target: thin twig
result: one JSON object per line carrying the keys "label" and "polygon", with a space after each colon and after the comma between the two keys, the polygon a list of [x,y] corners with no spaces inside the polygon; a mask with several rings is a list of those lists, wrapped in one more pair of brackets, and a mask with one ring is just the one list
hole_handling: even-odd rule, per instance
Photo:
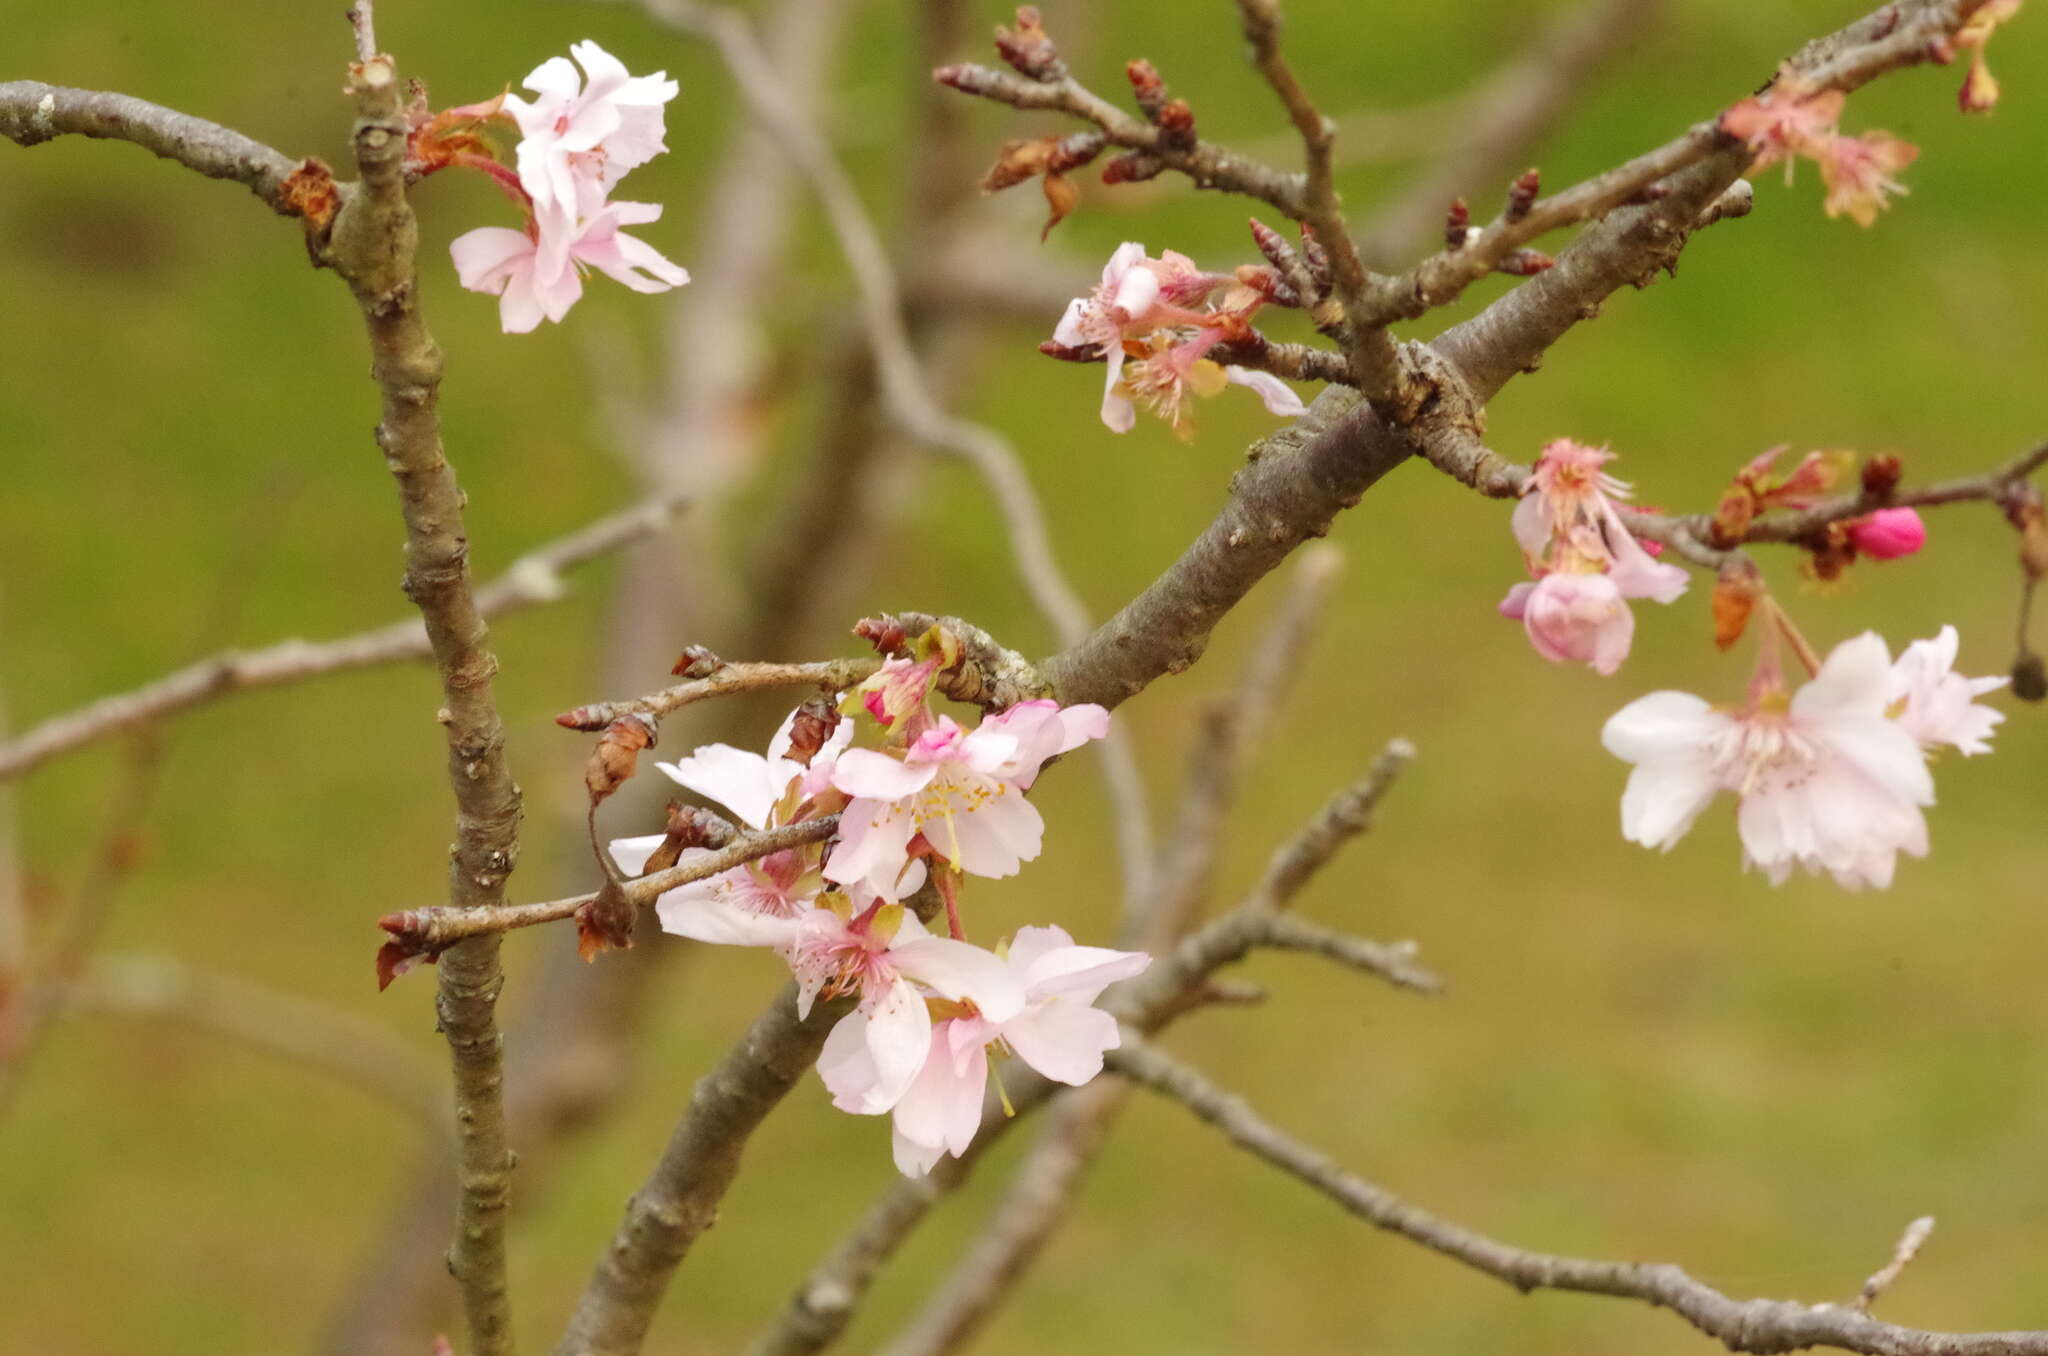
{"label": "thin twig", "polygon": [[1698,1281],[1674,1265],[1588,1260],[1521,1250],[1430,1213],[1332,1162],[1327,1156],[1266,1122],[1245,1100],[1222,1089],[1198,1071],[1149,1044],[1136,1031],[1127,1031],[1122,1046],[1107,1056],[1111,1069],[1182,1105],[1262,1161],[1302,1181],[1376,1227],[1400,1236],[1522,1290],[1554,1289],[1637,1300],[1671,1311],[1733,1351],[1787,1352],[1821,1345],[1878,1356],[2041,1356],[2048,1353],[2048,1332],[1948,1334],[1905,1328],[1879,1322],[1849,1306],[1759,1299],[1740,1302]]}
{"label": "thin twig", "polygon": [[[521,796],[504,757],[504,729],[491,686],[498,662],[487,647],[487,629],[469,580],[465,499],[442,449],[437,404],[443,361],[420,313],[415,258],[417,227],[406,193],[404,160],[408,131],[399,76],[388,58],[373,55],[351,73],[358,115],[352,137],[362,187],[335,218],[327,260],[348,283],[363,316],[382,406],[376,441],[398,486],[406,529],[405,591],[422,615],[440,674],[449,776],[457,806],[456,840],[450,861],[450,906],[461,910],[498,907],[517,858]],[[504,1119],[502,1049],[494,1010],[503,985],[496,933],[458,941],[441,956],[437,971],[437,1015],[453,1059],[459,1188],[449,1267],[463,1296],[473,1356],[508,1356],[514,1348],[506,1273],[505,1220],[513,1162]]]}
{"label": "thin twig", "polygon": [[129,141],[208,177],[242,183],[281,215],[295,214],[285,201],[284,185],[299,165],[278,151],[229,128],[122,94],[69,88],[30,81],[0,82],[0,136],[29,148],[65,134]]}
{"label": "thin twig", "polygon": [[[582,907],[599,899],[597,891],[566,898],[529,904],[456,907],[436,906],[387,915],[378,924],[411,954],[435,954],[460,942],[570,918]],[[647,907],[668,891],[792,847],[823,841],[837,831],[838,815],[828,816],[741,835],[725,846],[669,868],[624,882],[619,890],[635,908]]]}
{"label": "thin twig", "polygon": [[1277,913],[1264,918],[1256,930],[1255,946],[1296,951],[1322,956],[1345,966],[1383,978],[1398,987],[1432,995],[1441,993],[1444,985],[1438,975],[1413,963],[1417,950],[1415,942],[1380,943],[1325,926],[1291,914]]}
{"label": "thin twig", "polygon": [[641,697],[585,705],[556,717],[557,723],[573,729],[596,731],[631,713],[660,718],[696,702],[749,692],[813,686],[826,691],[841,692],[871,676],[882,664],[879,658],[868,656],[799,663],[753,662],[724,662],[706,677],[690,680]]}
{"label": "thin twig", "polygon": [[[355,635],[322,642],[288,640],[254,651],[227,651],[178,669],[135,690],[102,698],[76,710],[44,720],[19,735],[0,742],[0,781],[18,777],[49,759],[230,694],[389,663],[429,658],[434,653],[425,627],[418,619],[407,619]],[[522,556],[475,595],[477,609],[484,618],[503,616],[565,596],[560,572],[663,529],[686,500],[678,495],[633,507],[597,521]]]}
{"label": "thin twig", "polygon": [[346,15],[351,24],[355,39],[358,62],[368,63],[379,51],[375,30],[373,0],[355,0]]}
{"label": "thin twig", "polygon": [[1866,1279],[1850,1306],[1858,1312],[1867,1313],[1874,1301],[1902,1275],[1904,1270],[1915,1258],[1935,1227],[1934,1216],[1922,1216],[1910,1222],[1897,1242],[1892,1256],[1885,1265]]}

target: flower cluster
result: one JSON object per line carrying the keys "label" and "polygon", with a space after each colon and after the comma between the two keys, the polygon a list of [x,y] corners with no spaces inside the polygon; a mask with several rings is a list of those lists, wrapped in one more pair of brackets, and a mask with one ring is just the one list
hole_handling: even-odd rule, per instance
{"label": "flower cluster", "polygon": [[1663,690],[1636,700],[1607,721],[1602,740],[1609,751],[1634,765],[1621,804],[1623,836],[1644,846],[1671,849],[1720,790],[1736,792],[1745,866],[1759,868],[1776,884],[1797,868],[1830,875],[1846,888],[1890,885],[1898,852],[1924,856],[1928,845],[1923,809],[1935,800],[1924,750],[1947,743],[1967,755],[1989,751],[1988,736],[2003,716],[1973,699],[2004,684],[2006,678],[1966,678],[1952,671],[1959,643],[1954,627],[1945,627],[1935,639],[1915,642],[1893,663],[1883,639],[1869,632],[1837,646],[1810,682],[1790,693],[1779,675],[1772,642],[1745,704],[1719,708],[1692,694]]}
{"label": "flower cluster", "polygon": [[1894,177],[1917,157],[1919,148],[1882,131],[1870,131],[1854,137],[1841,135],[1836,128],[1847,97],[1839,90],[1812,89],[1788,66],[1765,92],[1742,101],[1720,115],[1721,131],[1745,142],[1756,156],[1752,168],[1758,170],[1783,161],[1789,183],[1795,158],[1804,156],[1817,162],[1827,191],[1824,208],[1829,218],[1845,214],[1867,228],[1886,205],[1886,195],[1908,192]]}
{"label": "flower cluster", "polygon": [[[895,1161],[905,1174],[922,1175],[944,1154],[963,1152],[979,1125],[990,1057],[1014,1054],[1047,1078],[1078,1085],[1094,1077],[1119,1036],[1115,1019],[1092,1005],[1105,986],[1145,969],[1147,955],[1078,945],[1059,927],[1028,927],[993,952],[966,942],[957,903],[961,876],[1007,877],[1039,854],[1044,822],[1025,795],[1047,761],[1106,734],[1108,715],[1100,706],[1026,701],[984,718],[971,730],[930,709],[931,687],[951,652],[936,632],[921,643],[923,658],[894,657],[848,699],[857,719],[843,719],[806,763],[792,756],[793,713],[762,756],[716,743],[659,769],[688,789],[720,803],[755,830],[838,813],[837,839],[775,853],[663,894],[655,906],[664,930],[703,942],[771,948],[787,962],[799,986],[799,1011],[807,1016],[819,997],[854,997],[856,1006],[832,1028],[817,1066],[837,1107],[860,1115],[894,1114]],[[934,936],[905,902],[930,879],[945,903],[949,936]],[[640,874],[664,837],[614,840],[610,853],[624,872]],[[851,747],[860,713],[884,736],[880,748]],[[678,863],[687,864],[704,849],[687,848]]]}
{"label": "flower cluster", "polygon": [[1601,469],[1614,454],[1561,438],[1545,446],[1510,521],[1533,581],[1515,584],[1497,608],[1503,616],[1523,622],[1533,647],[1548,660],[1587,662],[1600,674],[1613,674],[1630,651],[1635,621],[1626,600],[1645,597],[1669,604],[1683,593],[1689,583],[1684,569],[1652,559],[1652,550],[1627,532],[1614,503],[1629,496],[1629,487]]}
{"label": "flower cluster", "polygon": [[663,209],[657,204],[610,200],[609,195],[626,173],[665,151],[663,107],[680,89],[662,73],[637,78],[594,42],[584,41],[570,48],[583,72],[564,57],[550,58],[527,76],[524,86],[536,96],[530,101],[509,93],[477,112],[514,123],[522,136],[515,151],[516,175],[495,177],[527,210],[523,230],[483,227],[454,239],[450,252],[463,287],[499,296],[501,324],[505,332],[529,332],[544,319],[558,322],[582,295],[582,272],[591,267],[642,293],[660,292],[688,282],[688,273],[622,228],[657,221]]}
{"label": "flower cluster", "polygon": [[[1214,396],[1233,383],[1256,392],[1272,414],[1295,418],[1307,410],[1300,398],[1275,375],[1241,366],[1221,364],[1207,355],[1222,342],[1249,334],[1249,321],[1265,300],[1257,291],[1239,284],[1233,276],[1204,273],[1188,257],[1169,250],[1159,259],[1148,258],[1142,244],[1127,241],[1112,254],[1092,295],[1072,300],[1055,329],[1051,346],[1063,356],[1103,360],[1108,366],[1100,418],[1113,432],[1128,432],[1134,425],[1138,403],[1162,417],[1183,439],[1192,435],[1189,396]],[[1225,290],[1219,301],[1209,301],[1220,288]]]}

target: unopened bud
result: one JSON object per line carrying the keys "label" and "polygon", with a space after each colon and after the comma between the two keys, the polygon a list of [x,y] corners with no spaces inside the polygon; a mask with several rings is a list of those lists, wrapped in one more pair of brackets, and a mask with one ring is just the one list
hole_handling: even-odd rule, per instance
{"label": "unopened bud", "polygon": [[1495,263],[1493,271],[1514,276],[1532,276],[1552,268],[1556,261],[1552,256],[1534,249],[1518,249],[1505,255]]}
{"label": "unopened bud", "polygon": [[1320,296],[1330,292],[1333,277],[1328,253],[1316,238],[1313,230],[1306,222],[1299,225],[1302,257]]}
{"label": "unopened bud", "polygon": [[1175,98],[1169,101],[1162,107],[1154,120],[1169,141],[1184,146],[1191,146],[1196,141],[1195,120],[1191,108],[1184,99]]}
{"label": "unopened bud", "polygon": [[853,627],[852,635],[870,643],[880,655],[887,657],[906,653],[907,634],[901,622],[891,615],[883,614],[863,619]]}
{"label": "unopened bud", "polygon": [[1133,151],[1114,157],[1104,165],[1101,180],[1105,185],[1142,182],[1155,178],[1166,169],[1164,162],[1147,152]]}
{"label": "unopened bud", "polygon": [[1454,199],[1447,212],[1444,237],[1446,249],[1455,250],[1462,248],[1467,241],[1470,218],[1468,205],[1463,198]]}
{"label": "unopened bud", "polygon": [[1299,255],[1280,233],[1256,218],[1251,218],[1248,223],[1250,232],[1258,249],[1273,267],[1285,274],[1301,264]]}
{"label": "unopened bud", "polygon": [[1235,280],[1267,302],[1291,308],[1299,308],[1305,304],[1298,293],[1281,276],[1277,270],[1269,267],[1250,265],[1240,265],[1233,271]]}
{"label": "unopened bud", "polygon": [[1016,28],[998,27],[995,31],[995,47],[1005,61],[1022,74],[1044,83],[1055,83],[1067,77],[1067,70],[1043,25],[1039,11],[1035,6],[1025,5],[1016,10]]}
{"label": "unopened bud", "polygon": [[1505,219],[1510,222],[1516,222],[1527,216],[1539,195],[1541,182],[1539,171],[1532,167],[1517,178],[1511,186],[1504,213]]}
{"label": "unopened bud", "polygon": [[1861,470],[1862,495],[1868,500],[1881,503],[1889,500],[1902,479],[1902,465],[1897,455],[1881,454],[1869,458]]}
{"label": "unopened bud", "polygon": [[1132,88],[1135,101],[1148,120],[1156,122],[1168,99],[1163,80],[1155,67],[1147,60],[1140,58],[1129,62],[1126,67],[1126,75]]}
{"label": "unopened bud", "polygon": [[725,662],[708,648],[700,645],[691,645],[685,649],[672,669],[672,674],[694,680],[707,678],[725,666]]}
{"label": "unopened bud", "polygon": [[834,703],[820,696],[814,696],[800,707],[791,721],[790,742],[787,757],[807,767],[816,753],[826,744],[839,724],[841,716]]}

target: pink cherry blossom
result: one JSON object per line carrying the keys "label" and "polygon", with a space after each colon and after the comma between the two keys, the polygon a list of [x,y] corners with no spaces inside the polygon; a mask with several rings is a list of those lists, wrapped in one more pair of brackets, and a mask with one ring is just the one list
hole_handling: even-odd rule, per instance
{"label": "pink cherry blossom", "polygon": [[1738,712],[1722,710],[1691,694],[1664,690],[1636,700],[1610,719],[1602,734],[1607,750],[1634,765],[1622,801],[1623,836],[1645,846],[1668,850],[1684,836],[1703,809],[1722,790],[1735,792],[1746,866],[1756,866],[1778,884],[1796,867],[1829,874],[1847,888],[1890,885],[1898,851],[1924,856],[1928,839],[1921,807],[1934,803],[1933,784],[1913,734],[1887,715],[1892,668],[1883,640],[1868,633],[1835,647],[1815,678],[1785,700],[1781,686],[1765,689]]}
{"label": "pink cherry blossom", "polygon": [[1991,751],[1988,739],[2005,716],[1994,708],[1974,703],[1974,698],[2003,687],[2009,680],[2005,675],[1971,678],[1952,672],[1960,643],[1955,626],[1944,626],[1936,638],[1911,642],[1891,668],[1887,693],[1899,726],[1923,746],[1950,744],[1967,756]]}
{"label": "pink cherry blossom", "polygon": [[595,214],[621,177],[665,151],[663,105],[676,96],[680,87],[663,73],[632,77],[621,62],[590,40],[570,47],[588,80],[566,58],[552,57],[529,74],[524,84],[537,95],[532,102],[508,94],[503,105],[519,126],[523,137],[516,152],[520,181],[539,214],[557,214],[570,225]]}
{"label": "pink cherry blossom", "polygon": [[[777,946],[786,941],[786,929],[780,926],[811,908],[824,883],[819,870],[821,848],[811,845],[775,853],[710,877],[662,893],[655,905],[663,930],[704,942],[733,945]],[[679,784],[730,809],[748,828],[761,829],[805,816],[807,803],[828,790],[831,765],[853,736],[851,722],[841,722],[807,767],[787,757],[798,712],[792,712],[772,738],[766,757],[720,743],[703,746],[674,763],[657,763],[657,768]],[[609,854],[627,876],[639,876],[664,834],[613,840]],[[710,854],[694,847],[681,853],[677,865],[687,865]],[[921,863],[906,890],[922,885]]]}
{"label": "pink cherry blossom", "polygon": [[806,1017],[818,996],[859,996],[859,1008],[836,1025],[821,1056],[821,1074],[858,1060],[873,1073],[846,1108],[875,1115],[894,1108],[922,1067],[930,1050],[932,1020],[922,988],[944,998],[967,1003],[996,1020],[1006,1020],[1021,1011],[1024,997],[1020,984],[998,956],[964,942],[931,936],[911,913],[896,905],[878,905],[849,920],[827,909],[815,909],[795,920],[785,952],[798,983],[798,1012]]}
{"label": "pink cherry blossom", "polygon": [[501,328],[508,333],[529,333],[544,319],[558,322],[582,295],[581,269],[587,265],[642,293],[656,293],[689,282],[688,272],[670,262],[650,246],[620,230],[621,226],[648,223],[659,219],[662,209],[652,204],[613,201],[569,235],[559,268],[544,268],[541,248],[533,234],[491,226],[470,231],[451,242],[451,252],[460,282],[466,289],[500,296]]}
{"label": "pink cherry blossom", "polygon": [[900,874],[909,858],[910,841],[921,832],[936,852],[962,871],[995,878],[1015,874],[1023,862],[1039,855],[1043,820],[1023,794],[1047,758],[1107,731],[1107,713],[1098,708],[1079,707],[1059,713],[1058,737],[1048,737],[1042,727],[1047,714],[1036,707],[1011,719],[991,718],[969,733],[944,714],[914,740],[899,758],[876,750],[848,749],[833,765],[832,784],[852,799],[842,813],[839,841],[825,865],[826,879],[842,883],[863,882],[883,898],[901,898]]}
{"label": "pink cherry blossom", "polygon": [[[922,1176],[945,1153],[963,1153],[979,1129],[991,1050],[1012,1052],[1045,1077],[1074,1086],[1086,1083],[1102,1071],[1104,1053],[1120,1044],[1116,1019],[1092,1004],[1109,984],[1142,972],[1151,962],[1146,954],[1079,946],[1059,927],[1028,927],[1019,930],[1006,955],[1007,970],[1022,992],[1022,1008],[1009,1018],[996,1018],[985,1009],[933,1023],[925,1061],[894,1105],[894,1153],[898,1169],[910,1176]],[[880,1074],[868,1051],[868,1033],[850,1016],[830,1035],[818,1066],[838,1107],[857,1112],[873,1104],[872,1088]]]}
{"label": "pink cherry blossom", "polygon": [[1720,116],[1721,130],[1747,143],[1755,156],[1751,170],[1761,170],[1784,160],[1789,180],[1795,155],[1813,155],[1819,146],[1833,136],[1847,96],[1840,90],[1811,91],[1790,67],[1784,67],[1768,90],[1736,104]]}
{"label": "pink cherry blossom", "polygon": [[1605,676],[1615,673],[1630,651],[1634,619],[1613,576],[1603,573],[1554,572],[1533,583],[1516,583],[1498,608],[1503,616],[1523,621],[1533,648],[1553,662],[1584,662]]}
{"label": "pink cherry blossom", "polygon": [[1830,218],[1846,213],[1863,228],[1873,226],[1879,212],[1887,205],[1887,195],[1904,195],[1909,191],[1892,176],[1918,158],[1918,147],[1881,131],[1869,131],[1857,137],[1834,137],[1824,144],[1816,156],[1828,191],[1823,208]]}
{"label": "pink cherry blossom", "polygon": [[1114,431],[1128,431],[1136,419],[1129,401],[1115,394],[1125,358],[1124,340],[1127,335],[1139,333],[1152,324],[1152,312],[1162,292],[1161,274],[1148,266],[1143,244],[1125,241],[1111,256],[1092,295],[1071,301],[1054,331],[1053,341],[1071,348],[1093,347],[1104,356],[1108,368],[1101,417]]}
{"label": "pink cherry blossom", "polygon": [[1846,525],[1850,541],[1860,553],[1874,559],[1883,560],[1897,559],[1918,552],[1926,542],[1926,527],[1916,509],[1906,507],[1882,509],[1853,520]]}

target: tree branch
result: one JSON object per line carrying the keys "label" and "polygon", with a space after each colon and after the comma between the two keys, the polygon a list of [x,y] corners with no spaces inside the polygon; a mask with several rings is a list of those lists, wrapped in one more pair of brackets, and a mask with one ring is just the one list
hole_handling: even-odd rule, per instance
{"label": "tree branch", "polygon": [[[421,621],[412,619],[324,643],[288,640],[255,651],[226,651],[177,670],[129,692],[102,698],[76,710],[50,718],[0,744],[0,781],[18,777],[56,756],[233,693],[394,662],[429,658],[434,651]],[[560,572],[663,529],[686,500],[680,493],[613,514],[523,556],[475,595],[478,614],[491,619],[563,597]]]}
{"label": "tree branch", "polygon": [[696,1239],[715,1222],[718,1205],[738,1169],[741,1155],[752,1132],[815,1062],[831,1027],[851,1008],[851,1000],[820,1001],[805,1019],[797,1017],[793,983],[753,1025],[717,1068],[696,1086],[691,1102],[654,1171],[628,1204],[625,1216],[585,1288],[555,1356],[631,1356],[638,1352],[673,1274]]}
{"label": "tree branch", "polygon": [[1586,1260],[1521,1250],[1424,1211],[1381,1187],[1338,1166],[1326,1156],[1265,1122],[1248,1103],[1129,1031],[1107,1062],[1119,1073],[1181,1104],[1259,1159],[1304,1182],[1370,1223],[1523,1290],[1553,1289],[1639,1300],[1671,1311],[1736,1352],[1784,1353],[1821,1345],[1878,1356],[2041,1356],[2048,1351],[2048,1332],[1949,1334],[1892,1326],[1846,1306],[1771,1300],[1736,1301],[1671,1265]]}
{"label": "tree branch", "polygon": [[[382,405],[376,439],[399,490],[406,531],[405,591],[421,613],[441,678],[449,777],[457,805],[456,840],[450,861],[450,906],[461,910],[497,907],[517,858],[521,797],[504,758],[504,730],[491,687],[498,662],[487,647],[487,629],[469,582],[463,494],[442,449],[437,404],[443,361],[418,308],[417,225],[405,191],[404,160],[407,136],[402,87],[390,59],[375,56],[358,67],[350,80],[358,114],[352,137],[362,186],[334,220],[327,260],[347,281],[363,315]],[[513,1163],[504,1122],[501,1039],[494,1012],[502,986],[497,935],[459,941],[443,954],[437,972],[437,1014],[453,1058],[460,1192],[449,1266],[463,1295],[474,1356],[507,1356],[513,1349],[505,1254],[505,1217]]]}
{"label": "tree branch", "polygon": [[122,94],[69,88],[30,81],[0,82],[0,135],[29,148],[66,134],[129,141],[208,177],[241,183],[281,215],[298,214],[286,201],[284,185],[300,165],[269,146],[220,125]]}

